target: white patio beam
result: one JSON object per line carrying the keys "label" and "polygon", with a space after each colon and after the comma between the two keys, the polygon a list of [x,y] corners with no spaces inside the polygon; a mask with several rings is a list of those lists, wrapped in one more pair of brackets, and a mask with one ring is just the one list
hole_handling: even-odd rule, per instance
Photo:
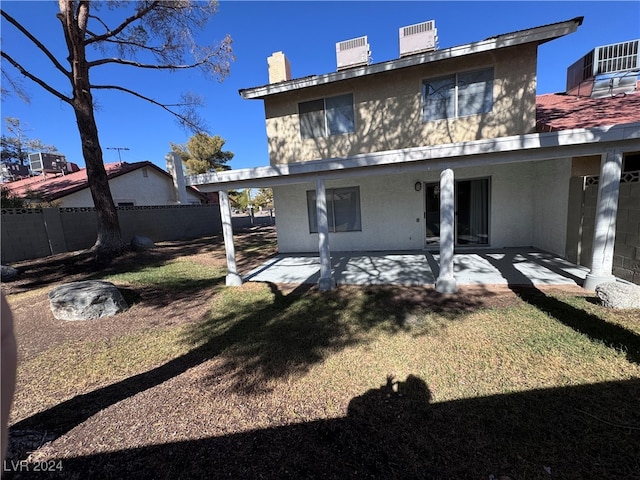
{"label": "white patio beam", "polygon": [[231,211],[228,193],[225,189],[218,191],[219,199],[222,227],[228,273],[226,277],[226,286],[241,286],[243,283],[241,276],[238,274],[235,255],[235,248],[234,243]]}
{"label": "white patio beam", "polygon": [[618,149],[609,149],[602,154],[600,174],[598,184],[598,190],[592,252],[590,273],[585,278],[584,288],[588,290],[594,290],[598,284],[615,281],[615,277],[612,273],[618,204],[623,156],[622,151]]}

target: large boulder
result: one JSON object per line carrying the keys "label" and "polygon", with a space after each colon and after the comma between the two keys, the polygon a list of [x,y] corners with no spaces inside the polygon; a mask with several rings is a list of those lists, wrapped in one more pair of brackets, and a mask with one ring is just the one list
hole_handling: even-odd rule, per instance
{"label": "large boulder", "polygon": [[19,271],[11,266],[1,265],[0,277],[1,281],[9,281],[13,280],[19,275]]}
{"label": "large boulder", "polygon": [[640,286],[632,284],[619,282],[606,282],[597,286],[595,290],[602,303],[606,307],[612,308],[627,309],[640,308]]}
{"label": "large boulder", "polygon": [[134,250],[144,250],[149,249],[155,247],[155,243],[149,238],[144,236],[136,235],[132,239],[130,243]]}
{"label": "large boulder", "polygon": [[55,318],[61,320],[91,320],[114,315],[129,308],[127,304],[119,290],[111,282],[101,281],[81,281],[61,285],[53,289],[49,294],[51,310]]}

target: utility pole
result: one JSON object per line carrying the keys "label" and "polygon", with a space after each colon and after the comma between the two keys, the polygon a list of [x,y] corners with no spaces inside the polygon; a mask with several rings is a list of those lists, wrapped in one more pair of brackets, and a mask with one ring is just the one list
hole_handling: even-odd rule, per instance
{"label": "utility pole", "polygon": [[113,150],[117,150],[118,152],[119,159],[119,163],[122,163],[121,156],[120,152],[124,150],[127,151],[130,149],[126,147],[105,147],[108,149]]}

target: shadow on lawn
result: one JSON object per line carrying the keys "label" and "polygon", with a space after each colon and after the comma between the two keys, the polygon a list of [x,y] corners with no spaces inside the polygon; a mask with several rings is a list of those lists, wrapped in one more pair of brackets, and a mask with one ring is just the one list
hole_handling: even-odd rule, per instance
{"label": "shadow on lawn", "polygon": [[[529,278],[514,267],[518,261],[516,253],[507,251],[500,260],[488,255],[483,255],[483,258],[496,267],[508,278],[514,279],[509,287],[517,296],[527,303],[550,316],[559,322],[588,337],[593,341],[602,343],[612,349],[624,351],[629,362],[640,364],[640,336],[634,332],[621,326],[606,322],[597,316],[553,297],[536,288]],[[533,257],[527,259],[536,261]]]}
{"label": "shadow on lawn", "polygon": [[[3,285],[10,288],[14,294],[57,283],[91,279],[100,279],[109,275],[125,272],[132,273],[150,267],[157,267],[189,255],[218,255],[224,261],[224,252],[221,235],[194,239],[163,242],[153,249],[136,251],[127,246],[121,255],[106,262],[100,262],[96,255],[88,250],[59,254],[48,257],[17,262],[14,265],[19,272],[19,276]],[[239,268],[248,268],[276,252],[275,226],[264,226],[236,232],[234,239],[238,253],[237,263]]]}
{"label": "shadow on lawn", "polygon": [[373,478],[396,479],[485,479],[489,478],[568,479],[637,479],[640,475],[640,410],[636,407],[640,393],[640,379],[535,391],[431,404],[431,395],[425,380],[411,375],[405,381],[395,382],[390,379],[383,385],[351,400],[346,417],[257,430],[219,437],[206,438],[61,459],[62,472],[47,473],[47,478],[158,479],[234,478],[243,479],[352,479]]}
{"label": "shadow on lawn", "polygon": [[[378,287],[335,290],[331,292],[320,292],[312,285],[304,284],[285,295],[274,285],[270,283],[268,290],[258,286],[247,286],[247,290],[235,289],[223,289],[218,295],[228,295],[229,301],[201,321],[194,324],[185,336],[184,342],[195,347],[187,353],[153,369],[82,395],[78,395],[55,406],[24,419],[11,426],[11,430],[36,430],[61,436],[97,413],[121,401],[160,384],[212,358],[219,358],[205,381],[224,375],[230,380],[232,389],[247,395],[268,389],[269,380],[303,373],[332,353],[353,344],[367,341],[367,333],[374,329],[384,329],[391,332],[414,328],[405,322],[414,311],[433,304],[447,320],[456,320],[466,313],[482,306],[482,301],[464,296],[441,298],[433,290],[392,287]],[[267,293],[263,297],[250,297],[252,289]],[[350,318],[343,317],[348,310]]]}

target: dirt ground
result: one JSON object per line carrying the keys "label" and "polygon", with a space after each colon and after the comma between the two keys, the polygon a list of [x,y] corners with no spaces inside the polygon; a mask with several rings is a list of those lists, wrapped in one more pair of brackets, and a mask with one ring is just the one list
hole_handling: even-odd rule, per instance
{"label": "dirt ground", "polygon": [[[264,421],[239,425],[238,415],[231,413],[224,419],[219,412],[229,412],[230,406],[203,387],[202,379],[216,362],[215,358],[204,361],[183,358],[156,369],[134,378],[79,395],[45,411],[26,417],[12,416],[12,440],[8,460],[30,459],[43,465],[52,459],[64,459],[61,472],[53,462],[44,478],[290,478],[298,476],[312,478],[374,478],[385,469],[358,473],[356,465],[352,474],[346,475],[344,468],[336,473],[318,448],[323,439],[345,434],[341,424],[328,421],[315,424],[313,418],[305,419],[304,427],[286,427],[285,419],[279,427],[276,413],[270,413],[268,433],[249,433],[263,426]],[[2,284],[13,311],[21,362],[71,338],[89,341],[112,338],[147,329],[195,322],[202,319],[210,305],[213,293],[204,291],[196,295],[159,288],[138,289],[127,294],[136,296],[135,307],[115,317],[89,322],[67,322],[54,319],[49,307],[47,293],[58,284],[87,279],[96,269],[95,259],[85,253],[70,253],[13,264],[21,272],[17,280]],[[129,266],[187,257],[196,263],[225,267],[224,247],[219,236],[189,241],[166,242],[149,251],[127,253],[106,266],[105,271],[121,271]],[[424,295],[424,288],[404,288],[401,301],[417,301],[436,310],[504,306],[518,302],[516,295],[504,286],[463,289],[457,296]],[[239,272],[249,272],[276,252],[274,227],[261,227],[236,234]],[[286,469],[295,461],[295,455],[282,462],[283,450],[298,449],[306,462],[312,457],[317,460],[304,475],[305,469],[295,464],[296,475]],[[256,418],[278,410],[278,398],[267,396]],[[349,438],[337,439],[337,445],[351,445],[357,449],[359,433],[348,429]],[[13,470],[3,478],[31,478],[36,472]],[[325,452],[330,457],[341,457],[348,463],[347,452]],[[216,391],[223,391],[225,379],[217,379]],[[234,409],[242,409],[242,400],[236,398]],[[256,454],[260,464],[248,462]],[[296,286],[280,286],[284,292]],[[240,412],[250,419],[253,412]],[[216,458],[206,458],[214,449]],[[399,402],[412,401],[409,395]],[[368,455],[364,444],[361,455]]]}

